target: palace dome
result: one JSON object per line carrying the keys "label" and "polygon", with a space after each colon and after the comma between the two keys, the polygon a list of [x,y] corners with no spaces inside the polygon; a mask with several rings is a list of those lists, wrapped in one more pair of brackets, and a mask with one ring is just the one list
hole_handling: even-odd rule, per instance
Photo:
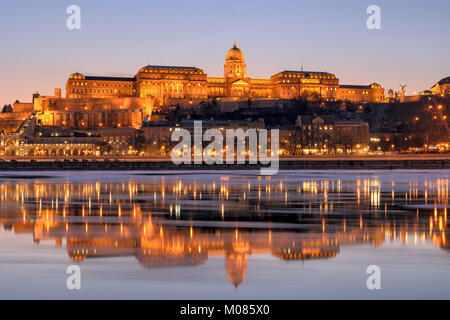
{"label": "palace dome", "polygon": [[234,44],[232,48],[227,52],[226,56],[226,60],[240,60],[244,61],[245,60],[243,52],[238,48],[236,44]]}
{"label": "palace dome", "polygon": [[78,80],[84,80],[85,78],[85,76],[84,75],[77,72],[78,73],[71,74],[69,78],[69,79]]}

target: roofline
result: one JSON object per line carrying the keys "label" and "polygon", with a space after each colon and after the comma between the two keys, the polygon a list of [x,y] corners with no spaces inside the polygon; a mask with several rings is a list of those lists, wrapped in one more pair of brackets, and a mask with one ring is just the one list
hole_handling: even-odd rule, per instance
{"label": "roofline", "polygon": [[196,67],[178,66],[173,66],[155,65],[148,65],[141,68],[139,69],[146,68],[160,68],[177,69],[181,69],[198,70],[203,70],[201,69]]}
{"label": "roofline", "polygon": [[358,89],[371,89],[371,85],[339,85],[340,88],[347,88],[351,89],[350,88],[356,89],[360,88]]}
{"label": "roofline", "polygon": [[304,71],[288,70],[284,70],[277,73],[291,73],[308,74],[324,74],[333,75],[333,74],[328,72],[312,71]]}
{"label": "roofline", "polygon": [[88,80],[107,81],[129,81],[133,82],[136,81],[136,77],[122,77],[104,76],[85,76],[85,79]]}

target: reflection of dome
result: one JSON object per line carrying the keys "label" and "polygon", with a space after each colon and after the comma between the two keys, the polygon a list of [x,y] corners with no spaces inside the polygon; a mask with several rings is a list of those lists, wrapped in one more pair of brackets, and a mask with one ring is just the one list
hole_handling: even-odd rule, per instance
{"label": "reflection of dome", "polygon": [[226,255],[225,266],[227,272],[227,276],[230,283],[234,285],[236,289],[245,279],[247,267],[247,254],[241,254],[231,253]]}
{"label": "reflection of dome", "polygon": [[242,241],[233,241],[233,243],[231,245],[234,252],[242,254],[249,253],[250,249],[250,246],[248,242],[246,241]]}
{"label": "reflection of dome", "polygon": [[238,48],[236,44],[234,44],[232,48],[227,52],[226,57],[226,61],[231,60],[240,60],[244,61],[245,60],[243,52]]}
{"label": "reflection of dome", "polygon": [[69,79],[76,80],[84,80],[85,78],[85,76],[84,75],[77,72],[78,73],[71,74]]}

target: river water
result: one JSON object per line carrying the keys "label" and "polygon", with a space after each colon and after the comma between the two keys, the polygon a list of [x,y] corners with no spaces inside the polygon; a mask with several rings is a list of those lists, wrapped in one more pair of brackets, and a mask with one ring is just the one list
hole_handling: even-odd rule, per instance
{"label": "river water", "polygon": [[[281,171],[277,176],[261,177],[257,171],[79,172],[0,172],[0,298],[53,299],[299,299],[331,298],[348,299],[450,298],[450,237],[447,218],[450,170],[408,170],[402,171]],[[68,266],[79,266],[81,290],[68,290]],[[367,279],[374,276],[381,289],[368,289]],[[369,265],[378,268],[376,274],[368,273]]]}

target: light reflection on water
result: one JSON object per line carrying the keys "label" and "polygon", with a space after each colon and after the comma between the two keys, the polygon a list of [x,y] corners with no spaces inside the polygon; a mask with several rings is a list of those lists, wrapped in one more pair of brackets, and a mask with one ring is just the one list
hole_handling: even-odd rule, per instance
{"label": "light reflection on water", "polygon": [[[355,250],[363,258],[371,255],[373,248],[383,248],[386,244],[400,242],[399,253],[412,250],[416,247],[437,250],[449,248],[447,213],[449,180],[447,171],[425,173],[405,172],[392,176],[390,172],[379,172],[375,174],[343,172],[316,173],[286,172],[274,177],[261,177],[248,174],[211,174],[147,175],[137,174],[123,175],[112,178],[104,174],[97,174],[80,179],[64,178],[0,177],[0,198],[1,250],[15,246],[18,235],[24,235],[35,243],[32,249],[24,250],[23,256],[43,250],[36,244],[52,241],[59,252],[82,266],[99,260],[106,265],[115,258],[130,257],[145,270],[166,269],[171,267],[186,268],[205,265],[209,259],[219,258],[225,260],[221,267],[230,287],[241,290],[246,284],[246,278],[250,276],[249,259],[261,257],[271,263],[261,264],[274,280],[280,274],[293,271],[278,262],[287,261],[300,264],[310,261],[320,261],[332,265],[344,249],[351,253],[355,245],[365,245],[363,252]],[[295,291],[290,288],[287,296],[264,296],[274,298],[296,298]],[[444,256],[445,267],[450,266],[450,256]],[[7,264],[3,275],[6,279],[11,264]],[[201,297],[216,298],[203,291]],[[257,291],[252,291],[250,298],[258,298]],[[432,264],[424,272],[433,272]],[[359,290],[367,290],[363,281]],[[277,284],[282,291],[284,285],[282,281]],[[2,292],[1,297],[8,297],[7,292]],[[217,287],[224,288],[223,283],[218,283]],[[251,281],[249,287],[258,285]]]}

